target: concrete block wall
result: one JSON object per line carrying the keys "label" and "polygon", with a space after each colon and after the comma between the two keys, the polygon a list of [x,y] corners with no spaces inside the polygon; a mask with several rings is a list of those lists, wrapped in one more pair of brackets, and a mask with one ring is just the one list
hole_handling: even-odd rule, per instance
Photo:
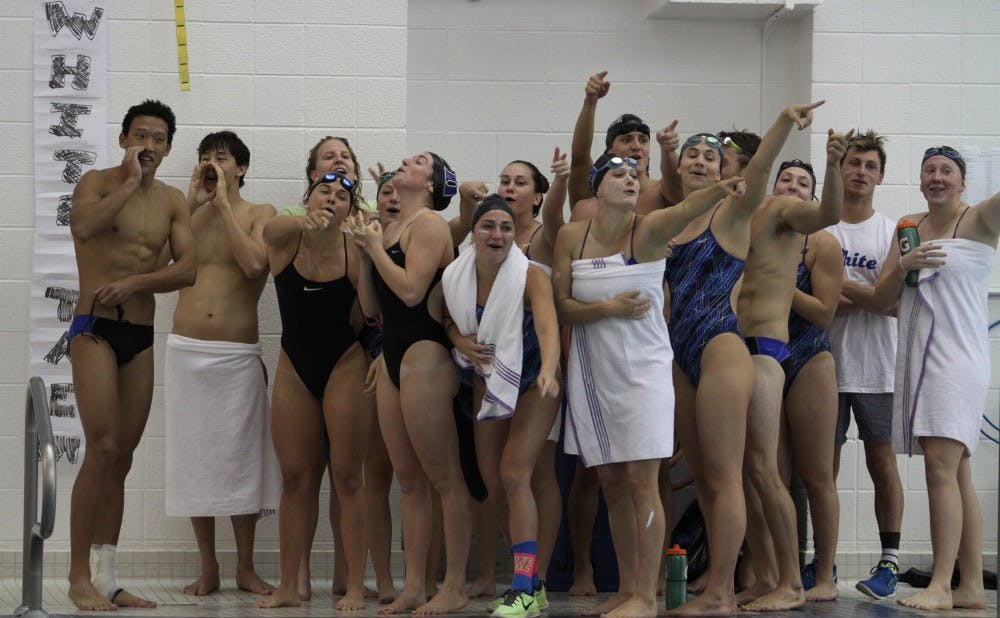
{"label": "concrete block wall", "polygon": [[[1000,51],[1000,12],[995,1],[966,0],[946,3],[918,0],[863,2],[859,0],[826,0],[815,11],[813,19],[812,98],[829,101],[816,113],[831,114],[834,126],[872,128],[888,137],[885,180],[876,193],[875,207],[894,220],[910,212],[926,211],[926,204],[919,191],[919,168],[923,150],[934,145],[997,146],[1000,124],[994,105],[1000,93],[1000,74],[994,61]],[[877,559],[879,545],[873,507],[873,486],[865,468],[863,448],[853,429],[842,456],[842,469],[838,484],[841,501],[839,553],[862,556],[860,567]],[[922,458],[897,458],[905,494],[902,555],[931,553],[926,486]],[[997,538],[998,446],[982,437],[972,461],[974,478],[984,517],[984,545],[988,568],[996,568]],[[996,424],[1000,418],[1000,326],[990,331],[993,369],[986,414]],[[819,121],[813,130],[811,153],[814,162],[825,152],[825,124]],[[1000,298],[993,294],[989,306],[990,323],[1000,320]],[[995,265],[992,290],[1000,292],[999,270]],[[985,430],[996,438],[999,432],[984,423]]]}
{"label": "concrete block wall", "polygon": [[[533,161],[546,171],[554,147],[567,148],[588,75],[607,68],[613,89],[598,107],[594,154],[603,142],[603,128],[621,112],[638,113],[654,128],[679,118],[681,134],[732,127],[761,130],[790,102],[826,98],[811,131],[792,136],[783,156],[822,159],[826,128],[874,127],[890,135],[888,172],[877,206],[893,217],[920,206],[915,176],[922,148],[940,143],[995,144],[1000,128],[991,104],[1000,92],[1000,78],[992,60],[1000,49],[995,2],[912,0],[870,3],[859,0],[825,0],[813,15],[775,22],[763,43],[760,22],[646,20],[646,0],[409,0],[187,0],[192,92],[182,94],[177,87],[172,10],[162,1],[138,0],[109,6],[109,144],[114,145],[121,116],[129,105],[150,95],[173,105],[180,124],[172,152],[158,174],[167,182],[186,188],[196,145],[205,132],[230,127],[242,136],[253,152],[245,195],[281,205],[294,202],[302,193],[305,152],[321,135],[346,135],[356,146],[364,167],[381,160],[392,168],[407,153],[432,148],[447,157],[462,179],[482,178],[494,186],[502,165],[516,157]],[[0,80],[0,126],[7,145],[0,153],[0,264],[0,351],[0,452],[10,463],[0,467],[0,504],[21,504],[22,403],[27,375],[28,296],[33,228],[31,3],[0,4]],[[150,422],[127,487],[123,548],[143,552],[193,550],[189,524],[163,515],[163,417],[161,380],[158,376]],[[840,486],[842,506],[840,550],[860,568],[877,549],[871,491],[859,444],[852,438],[844,449]],[[924,555],[930,551],[922,461],[899,459],[907,500],[903,552]],[[997,552],[997,446],[983,440],[973,462],[984,515],[987,555]],[[280,325],[272,288],[268,286],[260,309],[267,364],[276,363]],[[20,508],[0,508],[0,552],[20,550]],[[60,472],[60,511],[52,551],[68,549],[67,518],[72,472]],[[162,296],[157,319],[157,375],[161,377],[163,340],[170,327],[173,296]],[[989,399],[990,418],[1000,418],[1000,331],[994,329],[994,380]],[[261,523],[258,549],[276,550],[276,520]],[[992,299],[991,319],[1000,319],[1000,301]],[[224,548],[231,538],[224,525],[218,540]],[[329,539],[328,527],[320,525],[320,541]]]}
{"label": "concrete block wall", "polygon": [[[177,71],[173,4],[154,0],[112,3],[105,12],[108,41],[108,124],[109,163],[115,165],[121,155],[117,142],[121,119],[128,107],[145,98],[159,98],[172,107],[179,122],[172,149],[157,177],[185,191],[195,161],[197,144],[206,133],[224,128],[236,131],[252,151],[244,196],[251,200],[287,206],[301,199],[307,150],[323,135],[347,136],[366,167],[387,153],[399,159],[405,147],[406,101],[407,5],[405,0],[238,0],[185,2],[192,90],[180,92]],[[6,318],[0,322],[0,452],[6,460],[0,470],[0,551],[20,551],[24,393],[28,375],[27,350],[32,247],[34,229],[32,111],[32,2],[11,2],[0,5],[0,38],[4,52],[0,61],[0,128],[7,144],[0,156],[0,191],[4,206],[0,215],[0,300]],[[160,295],[156,324],[156,384],[150,421],[128,480],[121,544],[124,551],[192,550],[190,523],[164,516],[164,440],[162,355],[177,295]],[[272,284],[268,284],[260,307],[262,338],[271,375],[277,361],[281,326]],[[61,464],[58,477],[58,512],[56,530],[46,549],[57,554],[68,549],[68,515],[74,470]],[[277,551],[277,517],[270,517],[259,524],[257,549]],[[228,523],[219,527],[220,548],[233,548]],[[317,548],[329,550],[329,525],[319,527]],[[369,180],[366,195],[375,196]],[[326,492],[320,509],[326,513]]]}

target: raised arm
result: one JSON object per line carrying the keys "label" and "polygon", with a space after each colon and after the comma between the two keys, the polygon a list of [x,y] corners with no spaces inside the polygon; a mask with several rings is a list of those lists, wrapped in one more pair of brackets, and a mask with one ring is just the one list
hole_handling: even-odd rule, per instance
{"label": "raised arm", "polygon": [[745,190],[745,183],[742,177],[732,177],[693,192],[682,202],[670,208],[652,212],[642,220],[639,233],[648,236],[657,243],[663,243],[665,250],[667,241],[675,237],[689,222],[710,209],[726,196],[732,196],[738,200]]}
{"label": "raised arm", "polygon": [[[243,230],[234,213],[228,198],[228,188],[223,171],[215,162],[209,164],[215,168],[218,177],[216,189],[211,200],[212,206],[217,209],[223,222],[234,258],[248,278],[255,278],[265,273],[268,268],[267,247],[263,237],[264,224],[276,214],[275,207],[268,205],[253,207],[260,210],[260,214],[254,217],[254,221],[249,233]],[[190,206],[190,198],[187,205]]]}
{"label": "raised arm", "polygon": [[206,161],[195,164],[189,184],[186,200],[187,205],[192,216],[198,208],[212,201],[216,194],[215,192],[210,192],[205,188],[204,181],[204,173],[205,169],[210,163]]}
{"label": "raised arm", "polygon": [[848,143],[854,132],[853,128],[845,134],[836,134],[832,129],[828,129],[827,158],[822,197],[820,202],[798,200],[794,206],[781,210],[781,217],[784,223],[799,233],[810,234],[837,223],[840,219],[843,207],[843,184],[840,169],[840,162],[846,151]]}
{"label": "raised arm", "polygon": [[[144,146],[136,146],[127,148],[120,167],[103,170],[93,170],[86,173],[74,189],[70,217],[71,234],[78,242],[85,243],[111,228],[118,214],[141,184],[142,173],[138,157]],[[113,178],[119,175],[124,177],[120,183]],[[114,185],[110,190],[106,189],[110,185]]]}
{"label": "raised arm", "polygon": [[365,250],[388,287],[409,307],[417,306],[427,294],[444,255],[452,253],[453,247],[447,224],[442,218],[429,211],[418,216],[409,227],[409,242],[406,252],[406,268],[397,265],[386,252],[382,245],[381,227],[375,222],[365,226],[365,230],[359,237]]}
{"label": "raised arm", "polygon": [[554,176],[541,208],[542,222],[542,235],[544,240],[550,248],[555,246],[556,238],[559,230],[565,222],[564,205],[566,200],[568,180],[570,173],[570,168],[566,153],[560,153],[560,149],[556,147],[554,153],[553,161],[550,170]]}
{"label": "raised arm", "polygon": [[488,193],[488,189],[483,181],[464,181],[459,186],[460,205],[459,215],[448,221],[449,228],[454,246],[460,245],[472,229],[472,215],[476,206]]}
{"label": "raised arm", "polygon": [[658,130],[656,137],[661,149],[660,168],[661,175],[660,182],[660,192],[664,203],[671,205],[677,204],[683,200],[683,191],[681,179],[678,169],[679,160],[677,150],[680,143],[679,136],[676,130],[678,122],[675,118],[668,127]]}
{"label": "raised arm", "polygon": [[809,236],[809,241],[813,248],[815,256],[810,275],[812,291],[811,295],[796,289],[793,299],[792,310],[803,318],[824,329],[828,327],[836,313],[843,283],[844,266],[840,245],[834,237],[827,232],[821,231]]}
{"label": "raised arm", "polygon": [[598,100],[607,94],[610,88],[610,82],[604,80],[608,72],[603,70],[589,78],[585,88],[585,98],[579,115],[575,125],[571,146],[571,153],[570,174],[568,188],[571,206],[582,200],[592,197],[589,188],[588,177],[592,163],[591,152],[594,131],[595,117]]}
{"label": "raised arm", "polygon": [[309,231],[317,231],[325,229],[332,219],[332,214],[326,210],[308,211],[305,215],[297,216],[276,216],[267,221],[262,230],[262,239],[269,246],[276,248],[281,248],[292,240],[297,239],[300,232]]}
{"label": "raised arm", "polygon": [[772,167],[794,125],[801,131],[812,123],[812,110],[826,102],[822,100],[805,106],[798,104],[790,106],[783,111],[764,135],[756,152],[747,165],[743,172],[747,185],[746,193],[736,203],[738,208],[748,216],[760,205],[767,191]]}
{"label": "raised arm", "polygon": [[984,232],[984,238],[976,238],[995,247],[1000,237],[1000,193],[997,193],[974,207],[973,212],[978,230]]}

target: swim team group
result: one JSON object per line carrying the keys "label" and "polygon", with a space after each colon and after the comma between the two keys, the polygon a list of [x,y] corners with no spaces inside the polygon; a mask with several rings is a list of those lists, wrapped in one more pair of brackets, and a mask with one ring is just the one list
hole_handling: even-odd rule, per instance
{"label": "swim team group", "polygon": [[[904,501],[895,454],[924,457],[934,564],[930,585],[898,603],[924,610],[985,607],[982,573],[983,524],[970,470],[990,378],[986,291],[1000,231],[1000,193],[975,206],[962,202],[967,162],[952,146],[927,144],[918,171],[926,208],[894,223],[873,207],[886,167],[885,139],[874,131],[828,130],[825,161],[776,160],[792,130],[808,128],[824,102],[789,105],[761,137],[749,131],[699,132],[681,142],[676,120],[655,132],[636,115],[622,114],[608,127],[601,156],[591,160],[596,107],[612,86],[602,71],[588,79],[569,154],[556,147],[546,175],[532,162],[515,160],[500,170],[493,194],[481,180],[460,182],[444,156],[427,150],[406,158],[395,169],[367,168],[378,189],[374,208],[362,199],[363,168],[348,139],[326,136],[309,150],[301,203],[280,209],[242,198],[251,152],[233,131],[211,132],[201,141],[187,193],[155,179],[177,128],[173,112],[157,100],[130,107],[120,131],[121,165],[85,174],[73,193],[71,225],[81,292],[69,333],[74,385],[87,448],[71,494],[69,597],[81,611],[154,605],[117,585],[114,558],[123,515],[124,483],[151,409],[155,294],[179,290],[165,361],[166,515],[190,518],[201,557],[201,574],[184,592],[201,596],[220,588],[214,518],[229,516],[237,544],[237,586],[262,595],[258,607],[297,606],[311,597],[309,564],[323,475],[330,472],[336,610],[360,610],[373,598],[383,614],[456,612],[481,595],[496,618],[534,617],[548,606],[544,581],[564,508],[553,465],[557,444],[579,459],[568,506],[574,556],[573,595],[596,595],[589,546],[599,490],[604,493],[620,579],[618,591],[585,613],[620,618],[656,616],[670,521],[670,466],[683,456],[690,467],[707,532],[709,562],[689,601],[667,615],[726,615],[740,609],[772,612],[837,598],[838,468],[853,412],[872,482],[882,557],[856,588],[877,599],[895,596]],[[270,398],[259,338],[258,301],[272,275],[281,317],[281,347]],[[256,574],[252,557],[256,521],[278,510],[281,581],[274,587]],[[794,508],[787,486],[794,467],[807,487],[815,559],[800,567]],[[405,572],[401,591],[392,583],[389,490],[394,476],[401,490]],[[510,547],[514,570],[508,591],[495,594],[495,544],[500,533]],[[470,586],[465,578],[474,526],[480,574]],[[370,555],[378,589],[366,589],[364,573]],[[458,195],[459,215],[448,221],[439,214]],[[951,588],[956,560],[963,578]]]}

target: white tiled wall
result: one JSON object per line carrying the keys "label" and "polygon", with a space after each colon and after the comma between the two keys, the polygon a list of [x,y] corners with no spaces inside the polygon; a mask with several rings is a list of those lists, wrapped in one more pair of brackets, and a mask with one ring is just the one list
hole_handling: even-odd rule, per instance
{"label": "white tiled wall", "polygon": [[[546,170],[554,147],[567,148],[588,75],[606,68],[613,86],[597,111],[595,150],[603,141],[603,128],[621,112],[638,113],[654,128],[679,118],[681,135],[736,126],[761,131],[787,103],[826,98],[809,133],[792,136],[784,155],[822,157],[826,128],[874,127],[890,137],[886,178],[876,206],[893,218],[920,204],[914,183],[921,149],[939,143],[996,145],[1000,129],[995,103],[1000,97],[1000,13],[995,0],[895,0],[891,1],[825,0],[812,16],[775,22],[763,44],[758,22],[649,20],[646,0],[187,0],[192,90],[182,94],[177,87],[171,4],[154,0],[111,3],[107,10],[110,41],[109,143],[118,135],[117,122],[128,106],[149,95],[173,105],[180,124],[173,151],[159,172],[166,181],[184,188],[198,140],[208,131],[231,127],[246,140],[253,154],[246,192],[251,199],[287,204],[301,194],[305,152],[322,134],[342,134],[353,140],[365,166],[381,160],[392,166],[407,152],[432,148],[447,157],[462,179],[481,178],[492,183],[506,161],[527,158]],[[20,504],[22,411],[26,370],[28,295],[33,227],[30,2],[0,2],[0,80],[0,125],[5,145],[0,151],[0,316],[0,454],[0,505]],[[162,516],[163,389],[157,385],[149,426],[128,483],[122,545],[135,550],[192,549],[188,523]],[[858,445],[852,440],[844,447],[841,480],[841,553],[857,555],[877,551],[870,484]],[[899,459],[907,499],[903,551],[922,554],[930,551],[922,463]],[[973,463],[983,508],[987,555],[997,553],[997,446],[982,440]],[[261,310],[267,360],[275,363],[279,325],[272,287],[267,288]],[[0,550],[20,550],[20,508],[0,508]],[[65,550],[71,474],[60,474],[58,529],[49,547]],[[994,381],[987,407],[991,420],[1000,421],[1000,327],[993,334]],[[160,300],[157,346],[169,329],[173,298]],[[262,523],[260,548],[274,549],[276,523],[273,518]],[[1000,299],[993,298],[990,316],[1000,320]]]}

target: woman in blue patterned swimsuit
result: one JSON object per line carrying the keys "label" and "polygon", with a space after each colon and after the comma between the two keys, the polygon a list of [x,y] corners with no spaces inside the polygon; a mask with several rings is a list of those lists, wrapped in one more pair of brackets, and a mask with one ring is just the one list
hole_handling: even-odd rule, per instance
{"label": "woman in blue patterned swimsuit", "polygon": [[[794,123],[801,130],[812,122],[812,110],[820,104],[794,105],[782,111],[741,173],[746,179],[747,191],[741,198],[725,197],[717,206],[695,219],[678,236],[665,275],[670,288],[671,304],[670,335],[675,357],[673,372],[676,401],[676,431],[694,475],[698,499],[706,521],[711,559],[704,593],[670,614],[675,615],[727,614],[736,610],[733,576],[746,525],[742,472],[748,406],[756,380],[753,363],[738,328],[733,308],[750,242],[750,220],[766,193],[771,167]],[[723,143],[713,134],[695,134],[682,145],[678,167],[685,196],[721,178],[724,160]]]}

